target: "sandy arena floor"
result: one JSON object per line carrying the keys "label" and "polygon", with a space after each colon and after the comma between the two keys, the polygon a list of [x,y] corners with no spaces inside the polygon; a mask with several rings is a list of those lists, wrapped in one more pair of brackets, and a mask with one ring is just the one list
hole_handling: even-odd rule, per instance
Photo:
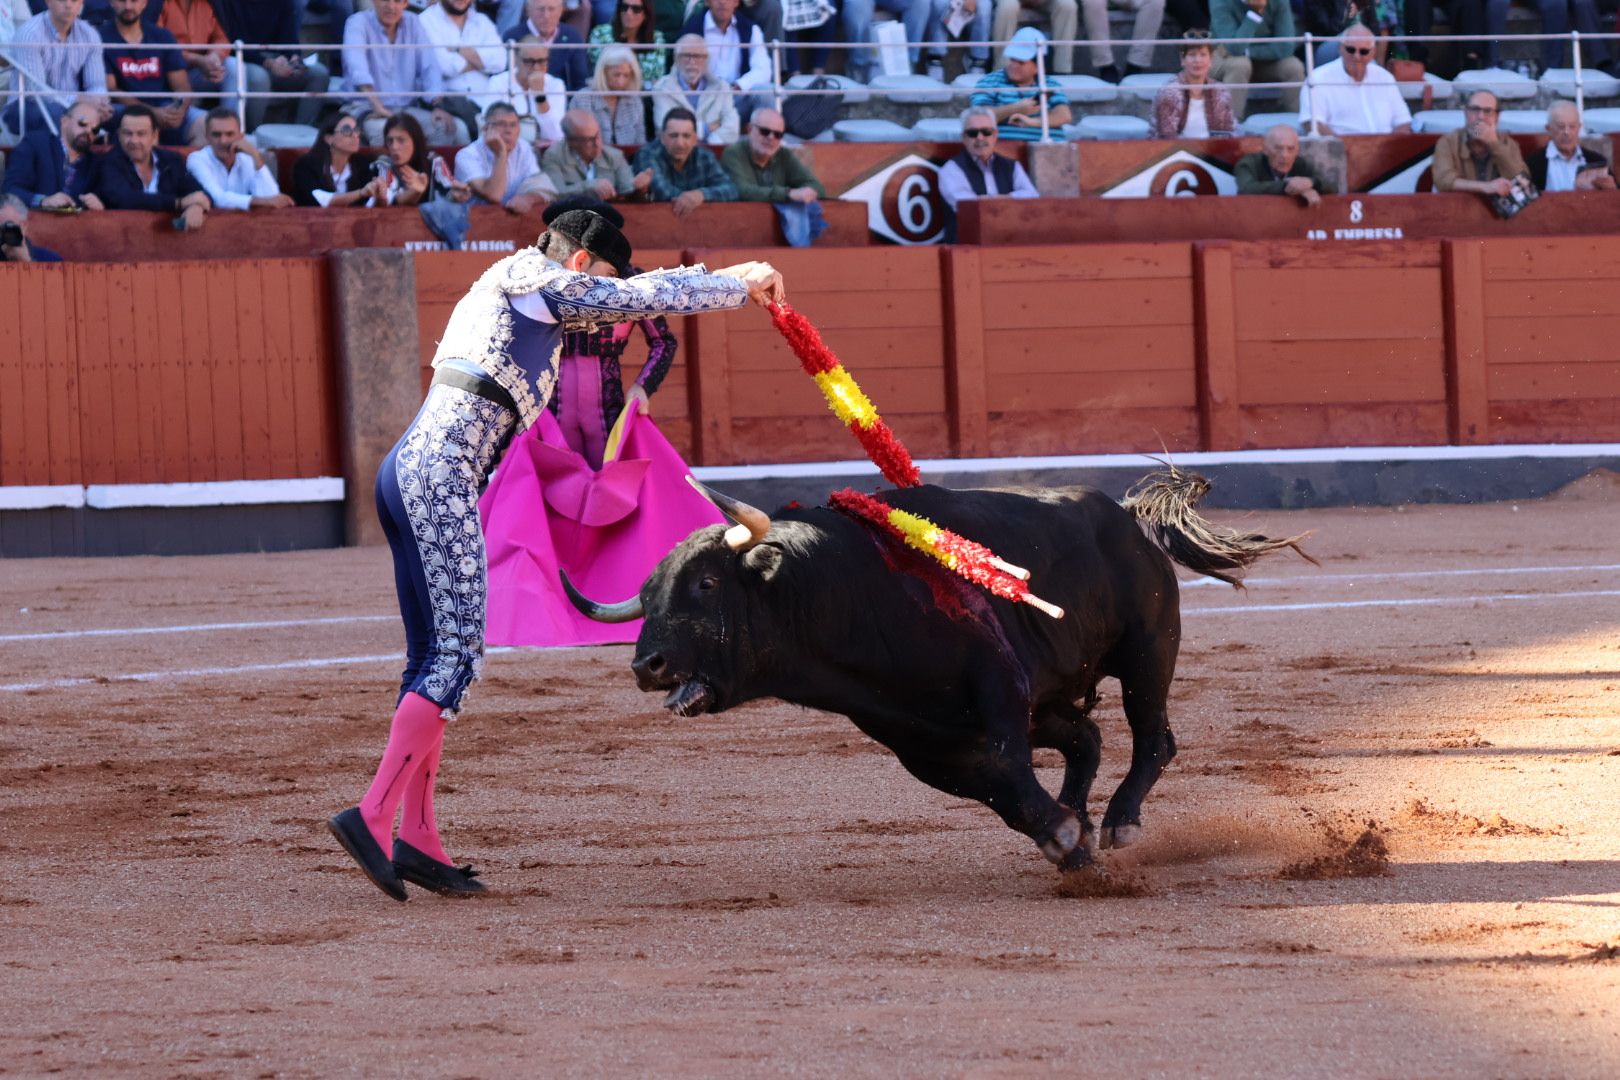
{"label": "sandy arena floor", "polygon": [[[634,689],[626,648],[496,655],[447,741],[440,811],[450,851],[481,866],[496,896],[459,903],[416,892],[401,906],[366,884],[322,826],[363,791],[386,733],[401,644],[386,553],[378,549],[206,558],[0,562],[0,1073],[140,1076],[537,1075],[1616,1077],[1620,1060],[1620,486],[1595,476],[1540,504],[1257,514],[1267,532],[1311,530],[1321,570],[1282,556],[1260,564],[1247,595],[1199,581],[1183,589],[1187,640],[1171,711],[1182,754],[1147,802],[1145,843],[1108,859],[1119,882],[1141,880],[1144,896],[1066,897],[1054,869],[986,809],[925,788],[842,719],[769,702],[686,722]],[[1113,682],[1105,683],[1103,796],[1122,775],[1128,743]],[[1370,826],[1359,863],[1331,859]],[[1334,876],[1379,868],[1377,840],[1388,846],[1387,876]]]}

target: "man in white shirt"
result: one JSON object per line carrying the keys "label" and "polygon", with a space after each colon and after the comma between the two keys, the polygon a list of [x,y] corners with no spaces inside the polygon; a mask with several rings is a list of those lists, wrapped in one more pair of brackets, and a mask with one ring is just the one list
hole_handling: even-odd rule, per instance
{"label": "man in white shirt", "polygon": [[443,47],[434,53],[443,81],[443,88],[447,95],[443,108],[465,121],[470,132],[477,132],[480,99],[488,92],[492,77],[506,70],[506,51],[493,21],[474,10],[473,0],[441,0],[420,13],[421,27],[432,42]]}
{"label": "man in white shirt", "polygon": [[987,197],[1038,198],[1039,194],[1020,163],[994,152],[999,138],[995,113],[984,106],[973,106],[964,111],[961,116],[963,151],[942,167],[939,178],[941,196],[954,213],[961,201]]}
{"label": "man in white shirt", "polygon": [[747,16],[738,14],[739,0],[707,0],[707,10],[692,15],[682,27],[682,35],[700,33],[708,47],[708,74],[720,84],[739,92],[733,103],[737,115],[750,115],[755,106],[769,103],[765,100],[755,101],[750,95],[767,89],[772,81],[772,66],[764,45],[764,37],[760,26]]}
{"label": "man in white shirt", "polygon": [[1374,34],[1365,26],[1357,22],[1340,36],[1340,59],[1315,69],[1302,90],[1300,118],[1314,134],[1325,136],[1407,133],[1411,130],[1412,117],[1393,76],[1371,59],[1375,45]]}
{"label": "man in white shirt", "polygon": [[460,149],[455,158],[455,176],[469,187],[478,201],[502,206],[516,214],[528,213],[541,203],[557,194],[555,186],[541,170],[533,149],[521,136],[521,124],[515,109],[509,104],[500,102],[490,105],[484,116],[484,139]]}
{"label": "man in white shirt", "polygon": [[490,81],[489,93],[478,103],[486,109],[497,101],[512,105],[518,115],[525,140],[537,144],[537,151],[563,140],[562,118],[567,108],[565,82],[550,72],[550,47],[532,35],[523,38],[519,44],[513,69]]}
{"label": "man in white shirt", "polygon": [[1541,191],[1616,190],[1616,181],[1607,161],[1602,155],[1584,149],[1580,143],[1581,119],[1575,103],[1561,99],[1549,107],[1546,129],[1550,137],[1544,155],[1534,155],[1529,163],[1532,180]]}
{"label": "man in white shirt", "polygon": [[279,209],[295,205],[292,197],[280,192],[276,179],[266,165],[260,151],[244,137],[236,111],[223,106],[210,110],[204,123],[207,145],[187,156],[186,168],[206,192],[217,210]]}

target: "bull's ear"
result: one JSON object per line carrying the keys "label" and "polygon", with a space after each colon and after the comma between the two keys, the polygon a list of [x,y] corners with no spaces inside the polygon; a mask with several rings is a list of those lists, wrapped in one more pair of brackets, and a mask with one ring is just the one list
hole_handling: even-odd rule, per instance
{"label": "bull's ear", "polygon": [[748,550],[742,557],[744,565],[747,569],[758,575],[762,581],[768,582],[773,579],[780,567],[783,559],[783,550],[774,544],[761,543]]}

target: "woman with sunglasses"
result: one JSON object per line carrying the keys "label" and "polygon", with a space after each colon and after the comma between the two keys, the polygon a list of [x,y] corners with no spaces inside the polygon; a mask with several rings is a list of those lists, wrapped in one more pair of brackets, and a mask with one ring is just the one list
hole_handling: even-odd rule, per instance
{"label": "woman with sunglasses", "polygon": [[[663,32],[655,27],[656,11],[654,0],[619,0],[610,23],[600,23],[592,28],[588,41],[594,46],[588,50],[589,61],[594,67],[604,46],[619,44],[635,46],[668,46]],[[651,86],[664,76],[668,69],[668,54],[665,48],[635,48],[635,54],[641,69],[643,86]]]}
{"label": "woman with sunglasses", "polygon": [[1153,137],[1163,139],[1188,138],[1210,138],[1214,133],[1231,134],[1237,126],[1229,93],[1225,87],[1211,82],[1209,75],[1213,59],[1209,31],[1195,29],[1185,32],[1180,46],[1181,66],[1176,79],[1161,88],[1154,101]]}
{"label": "woman with sunglasses", "polygon": [[[361,205],[381,192],[376,185],[369,158],[360,154],[360,120],[343,113],[337,113],[323,124],[318,140],[311,150],[296,160],[293,169],[294,204],[307,207],[324,206],[347,207]],[[328,193],[324,201],[316,197],[316,192]]]}

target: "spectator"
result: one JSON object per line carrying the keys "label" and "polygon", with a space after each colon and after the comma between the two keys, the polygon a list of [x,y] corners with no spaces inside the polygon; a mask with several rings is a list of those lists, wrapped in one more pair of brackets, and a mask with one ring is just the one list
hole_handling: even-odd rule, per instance
{"label": "spectator", "polygon": [[181,51],[172,47],[178,43],[169,31],[144,20],[148,0],[113,0],[114,20],[103,24],[100,31],[105,43],[104,56],[107,67],[106,88],[116,106],[144,103],[152,108],[159,125],[162,146],[197,146],[202,144],[204,110],[188,105],[188,98],[166,96],[164,90],[183,96],[192,90]]}
{"label": "spectator", "polygon": [[[29,92],[27,117],[21,115],[20,102],[13,101],[0,118],[12,131],[23,135],[29,126],[43,126],[46,115],[53,124],[72,105],[79,94],[105,95],[107,83],[101,34],[78,17],[82,0],[46,0],[46,9],[20,25],[11,39],[15,46],[35,46],[12,49],[12,93],[16,93],[26,81]],[[111,104],[101,106],[101,122],[111,119]]]}
{"label": "spectator", "polygon": [[[927,30],[933,8],[933,0],[843,0],[842,21],[846,42],[859,45],[871,42],[875,11],[879,7],[897,16],[904,27],[907,42],[909,63],[914,67],[918,62],[922,43],[927,39]],[[850,51],[846,55],[846,69],[852,77],[864,82],[870,79],[877,61],[876,50],[868,48]],[[715,9],[717,0],[709,0],[711,12]],[[718,0],[722,3],[730,2],[735,8],[735,0]]]}
{"label": "spectator", "polygon": [[531,36],[520,41],[513,69],[491,84],[491,93],[483,101],[485,108],[499,100],[511,105],[518,115],[524,138],[544,148],[562,139],[561,119],[567,107],[565,83],[549,72],[550,47]]}
{"label": "spectator", "polygon": [[[588,40],[596,46],[603,46],[615,43],[638,46],[667,45],[663,32],[655,27],[656,14],[654,0],[618,0],[610,22],[600,23],[592,28]],[[668,56],[665,48],[637,48],[635,52],[642,74],[642,83],[651,86],[667,74]],[[589,62],[594,66],[602,49],[594,47],[589,50]],[[669,3],[678,3],[678,0],[665,0]]]}
{"label": "spectator", "polygon": [[1314,207],[1320,203],[1320,194],[1328,189],[1325,182],[1305,160],[1299,157],[1300,142],[1297,131],[1291,125],[1279,124],[1269,129],[1264,138],[1263,151],[1244,155],[1234,169],[1239,194],[1279,194],[1293,196],[1306,206]]}
{"label": "spectator", "polygon": [[429,149],[421,124],[408,110],[389,115],[383,130],[384,155],[376,160],[373,168],[381,181],[380,199],[374,196],[369,206],[412,206],[441,197],[457,202],[466,202],[471,196],[470,188],[452,177],[450,170],[439,155]]}
{"label": "spectator", "polygon": [[608,142],[619,145],[640,145],[648,142],[647,103],[641,95],[640,69],[631,51],[627,47],[615,45],[605,48],[599,56],[590,89],[575,96],[574,107],[590,112],[596,117]]}
{"label": "spectator", "polygon": [[62,262],[61,256],[52,250],[33,244],[27,237],[28,208],[20,198],[7,193],[0,201],[0,262],[23,263],[43,263]]}
{"label": "spectator", "polygon": [[[1535,0],[1541,19],[1541,34],[1561,36],[1540,41],[1540,61],[1542,70],[1569,66],[1569,34],[1572,27],[1581,33],[1582,65],[1589,68],[1606,68],[1610,66],[1611,54],[1608,42],[1591,36],[1604,32],[1599,24],[1598,8],[1593,0]],[[1499,55],[1499,38],[1505,35],[1510,0],[1485,0],[1485,32],[1493,37],[1487,49],[1489,62],[1495,66]]]}
{"label": "spectator", "polygon": [[653,99],[654,125],[661,128],[663,118],[672,108],[687,108],[696,116],[700,141],[716,145],[729,145],[739,137],[740,121],[730,90],[707,72],[708,49],[704,39],[688,33],[679,39],[675,47],[676,67],[653,88],[656,92]]}
{"label": "spectator", "polygon": [[[1092,63],[1099,77],[1106,81],[1117,83],[1125,76],[1148,72],[1153,62],[1153,45],[1149,42],[1159,37],[1163,19],[1165,0],[1081,0],[1085,34],[1090,41]],[[1108,14],[1110,6],[1136,12],[1131,36],[1134,42],[1126,52],[1127,63],[1123,72],[1117,67],[1111,43]],[[1061,74],[1070,70],[1059,63],[1057,69]],[[1062,51],[1058,50],[1057,59],[1061,59]]]}
{"label": "spectator", "polygon": [[1432,167],[1435,192],[1470,192],[1497,198],[1512,196],[1516,182],[1528,182],[1529,170],[1515,140],[1498,132],[1498,100],[1492,92],[1480,90],[1469,95],[1465,108],[1465,127],[1442,136],[1436,143]]}
{"label": "spectator", "polygon": [[761,107],[752,114],[748,136],[729,145],[721,155],[721,163],[736,188],[738,201],[813,203],[826,196],[826,191],[814,174],[795,154],[781,148],[786,125],[783,116],[774,109]]}
{"label": "spectator", "polygon": [[552,47],[551,64],[553,72],[562,78],[569,92],[574,92],[584,89],[591,73],[581,32],[572,26],[560,24],[563,8],[563,0],[527,0],[527,19],[502,36],[504,41],[519,41],[531,36]]}
{"label": "spectator", "polygon": [[[1237,44],[1229,42],[1221,47],[1222,55],[1215,69],[1215,79],[1230,86],[1232,112],[1240,121],[1244,115],[1251,82],[1295,83],[1305,79],[1304,64],[1294,55],[1292,43]],[[1296,33],[1292,9],[1288,0],[1211,0],[1211,26],[1215,38],[1292,38]],[[1280,111],[1297,112],[1299,105],[1299,89],[1292,86],[1280,89]]]}
{"label": "spectator", "polygon": [[1177,79],[1161,88],[1155,98],[1153,112],[1153,137],[1162,139],[1179,138],[1207,138],[1215,134],[1230,135],[1238,128],[1232,99],[1226,87],[1209,82],[1212,59],[1208,30],[1188,30],[1180,47],[1181,69]]}
{"label": "spectator", "polygon": [[[1020,163],[996,152],[998,137],[995,110],[974,104],[961,114],[963,150],[941,168],[939,182],[941,196],[954,214],[961,201],[987,197],[1038,198],[1039,194]],[[954,238],[954,221],[950,232]]]}
{"label": "spectator", "polygon": [[[931,44],[927,75],[943,82],[947,40],[954,37],[976,42],[992,41],[991,21],[992,11],[991,0],[960,0],[961,15],[966,21],[959,34],[949,35],[946,21],[952,12],[954,0],[932,0],[925,39]],[[965,67],[965,74],[985,75],[989,68],[989,46],[982,44],[968,46],[968,61]],[[1069,6],[1071,20],[1075,18],[1076,9],[1072,0],[1064,0]],[[1070,63],[1072,68],[1072,46],[1068,46]],[[1071,21],[1070,28],[1072,34],[1074,25]]]}
{"label": "spectator", "polygon": [[182,46],[197,46],[181,50],[191,89],[199,93],[234,96],[237,92],[235,69],[227,64],[229,40],[210,0],[160,0],[156,7],[157,25],[168,31]]}
{"label": "spectator", "polygon": [[[840,41],[842,31],[841,0],[788,0],[783,16],[784,38],[802,46],[783,53],[783,73],[788,76],[801,70],[816,75],[825,74],[831,51],[828,44]],[[770,41],[769,30],[762,26],[762,31]]]}
{"label": "spectator", "polygon": [[1041,134],[1040,95],[1047,97],[1048,127],[1053,131],[1072,120],[1065,94],[1050,80],[1042,86],[1036,86],[1037,50],[1045,48],[1046,37],[1034,27],[1023,27],[1004,50],[1005,66],[987,75],[979,81],[970,100],[972,106],[991,110],[1000,128],[999,136],[1022,140],[1037,140]]}
{"label": "spectator", "polygon": [[[1068,42],[1078,38],[1079,16],[1079,0],[994,0],[992,41],[1009,42],[1017,40],[1020,14],[1026,9],[1040,12],[1049,21],[1053,38]],[[1049,72],[1073,73],[1073,49],[1072,43],[1056,46]],[[1096,64],[1099,76],[1114,82],[1119,81],[1110,56]],[[999,51],[998,60],[1005,64],[1006,46]],[[1105,49],[1109,38],[1105,27],[1101,40]]]}
{"label": "spectator", "polygon": [[4,194],[18,197],[26,206],[54,210],[80,206],[91,211],[104,208],[96,196],[85,191],[91,176],[90,150],[101,112],[95,103],[81,100],[73,105],[59,121],[59,134],[42,127],[29,132],[13,149],[5,165]]}
{"label": "spectator", "polygon": [[675,108],[666,113],[661,126],[659,142],[642,146],[635,159],[636,170],[651,169],[649,193],[653,200],[671,202],[676,217],[685,217],[707,201],[736,201],[737,189],[711,152],[697,147],[696,119],[689,109]]}
{"label": "spectator", "polygon": [[201,229],[211,204],[208,196],[186,168],[179,153],[158,147],[159,130],[155,113],[149,106],[137,103],[126,107],[117,124],[117,147],[96,157],[90,186],[99,199],[109,210],[146,210],[178,215],[174,224],[180,229]]}
{"label": "spectator", "polygon": [[370,167],[371,162],[358,154],[360,143],[360,121],[343,113],[338,113],[328,118],[314,147],[295,161],[292,175],[295,205],[307,207],[323,206],[350,207],[385,198],[386,181],[375,176]]}
{"label": "spectator", "polygon": [[514,213],[525,215],[557,194],[555,186],[541,170],[533,149],[522,137],[521,123],[515,110],[508,104],[498,102],[489,106],[484,116],[484,138],[461,149],[455,158],[455,176],[468,187],[478,201],[502,206]]}
{"label": "spectator", "polygon": [[1581,118],[1574,102],[1557,100],[1549,109],[1546,129],[1550,138],[1544,154],[1533,155],[1529,163],[1531,180],[1540,191],[1616,190],[1616,181],[1606,158],[1595,152],[1586,150],[1580,145]]}
{"label": "spectator", "polygon": [[1341,34],[1339,59],[1315,69],[1306,83],[1301,99],[1300,121],[1317,135],[1339,135],[1406,133],[1411,130],[1411,116],[1391,73],[1371,60],[1375,45],[1374,34],[1363,25],[1355,24]]}
{"label": "spectator", "polygon": [[[297,47],[300,41],[298,0],[215,0],[216,10],[229,37],[246,43],[282,46],[274,49],[249,49],[244,54],[247,87],[254,94],[272,92],[310,95],[297,100],[293,115],[297,123],[314,127],[328,102],[319,96],[328,92],[331,78],[328,66],[312,61],[306,61]],[[245,101],[246,128],[251,132],[263,122],[272,103],[270,99],[250,96]]]}
{"label": "spectator", "polygon": [[206,115],[205,128],[207,146],[192,153],[186,158],[186,169],[207,194],[216,210],[282,209],[295,203],[291,196],[281,193],[275,176],[266,164],[260,151],[245,138],[236,112],[228,107],[216,107]]}
{"label": "spectator", "polygon": [[738,0],[707,0],[707,7],[694,12],[682,27],[681,36],[697,35],[705,41],[708,51],[708,69],[710,76],[723,86],[729,86],[741,95],[732,105],[739,114],[752,109],[748,95],[771,85],[773,78],[772,66],[764,44],[764,33],[752,18],[738,12]]}
{"label": "spectator", "polygon": [[[444,142],[470,142],[470,132],[462,121],[443,109],[443,81],[433,50],[421,48],[391,49],[387,45],[431,45],[418,16],[405,10],[406,0],[374,0],[373,10],[357,12],[347,20],[344,31],[343,62],[348,82],[359,93],[344,110],[361,119],[368,142],[376,142],[388,119],[400,112],[411,113],[420,124],[430,125]],[[413,104],[419,100],[429,104],[431,111]]]}
{"label": "spectator", "polygon": [[652,173],[650,167],[634,173],[621,150],[603,144],[600,125],[592,113],[576,109],[565,113],[563,120],[564,141],[547,148],[541,160],[542,168],[562,196],[586,193],[603,200],[612,201],[645,194],[650,188]]}
{"label": "spectator", "polygon": [[463,122],[471,133],[478,131],[479,111],[478,101],[487,95],[493,76],[506,72],[507,54],[493,21],[473,9],[473,0],[440,0],[420,15],[422,28],[430,39],[443,47],[435,52],[446,95],[444,107]]}

